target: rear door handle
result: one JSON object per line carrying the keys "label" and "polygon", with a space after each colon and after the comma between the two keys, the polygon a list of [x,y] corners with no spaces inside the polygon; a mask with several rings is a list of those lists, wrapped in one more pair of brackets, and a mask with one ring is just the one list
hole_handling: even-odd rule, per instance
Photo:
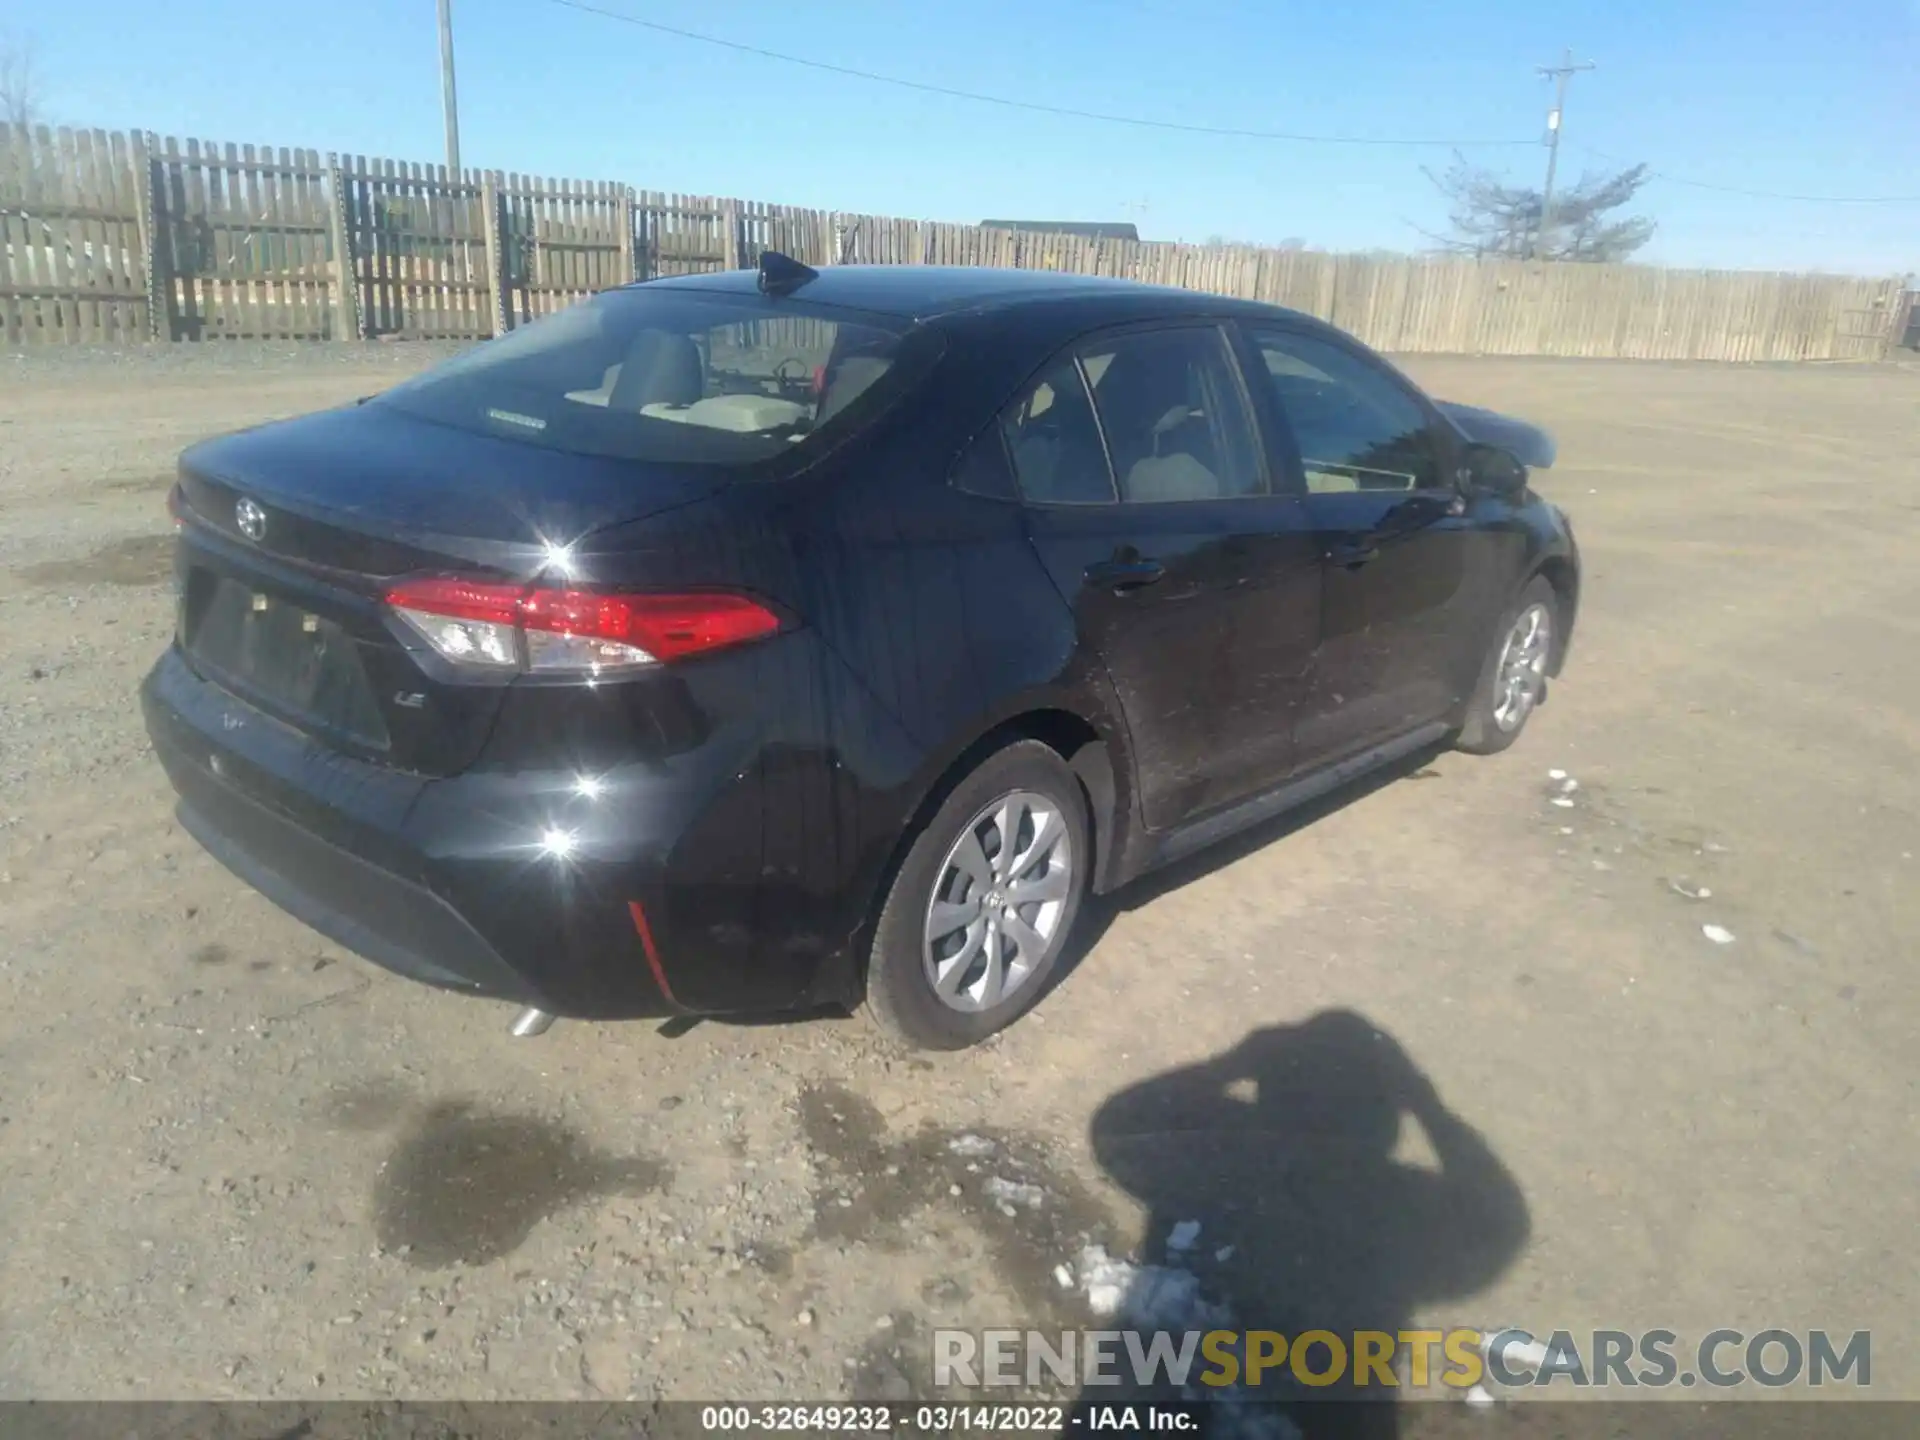
{"label": "rear door handle", "polygon": [[1329,562],[1351,570],[1357,570],[1377,558],[1380,552],[1377,545],[1369,542],[1335,546],[1328,553]]}
{"label": "rear door handle", "polygon": [[1096,562],[1087,566],[1083,574],[1088,584],[1111,587],[1115,593],[1123,593],[1155,583],[1164,578],[1165,568],[1160,561],[1141,557]]}

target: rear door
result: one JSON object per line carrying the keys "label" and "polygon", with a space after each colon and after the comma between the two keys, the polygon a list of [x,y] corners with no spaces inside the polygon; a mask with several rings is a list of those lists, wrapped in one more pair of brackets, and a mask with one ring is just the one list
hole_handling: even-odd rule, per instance
{"label": "rear door", "polygon": [[1073,607],[1082,641],[1095,649],[1113,680],[1132,739],[1143,815],[1150,828],[1165,829],[1271,784],[1291,769],[1291,728],[1318,632],[1316,555],[1299,498],[1273,493],[1247,393],[1226,332],[1210,323],[1134,327],[1090,338],[1056,359],[1005,414],[1002,427],[1027,506],[1029,533],[1058,589]]}
{"label": "rear door", "polygon": [[1265,374],[1272,415],[1298,453],[1308,521],[1319,552],[1321,634],[1313,681],[1306,693],[1294,735],[1301,766],[1326,763],[1446,716],[1459,696],[1462,647],[1467,638],[1470,567],[1491,561],[1454,478],[1458,460],[1452,432],[1420,395],[1382,363],[1331,336],[1273,322],[1245,327]]}

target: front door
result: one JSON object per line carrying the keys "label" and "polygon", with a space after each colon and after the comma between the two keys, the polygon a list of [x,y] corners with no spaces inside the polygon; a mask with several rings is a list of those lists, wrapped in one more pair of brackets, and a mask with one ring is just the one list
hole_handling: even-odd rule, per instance
{"label": "front door", "polygon": [[1195,324],[1136,329],[1094,337],[1056,360],[1010,410],[1003,425],[1027,506],[1029,533],[1054,582],[1074,610],[1079,634],[1106,667],[1119,697],[1131,739],[1144,821],[1164,830],[1282,779],[1292,765],[1292,732],[1319,631],[1317,554],[1300,497],[1274,494],[1241,375],[1226,335],[1218,326]]}
{"label": "front door", "polygon": [[1449,715],[1459,698],[1470,572],[1481,538],[1454,478],[1454,445],[1437,415],[1392,371],[1358,350],[1322,335],[1277,325],[1252,327],[1249,333],[1266,371],[1271,396],[1298,451],[1309,523],[1320,552],[1322,592],[1320,649],[1295,731],[1298,761],[1305,767],[1332,761]]}

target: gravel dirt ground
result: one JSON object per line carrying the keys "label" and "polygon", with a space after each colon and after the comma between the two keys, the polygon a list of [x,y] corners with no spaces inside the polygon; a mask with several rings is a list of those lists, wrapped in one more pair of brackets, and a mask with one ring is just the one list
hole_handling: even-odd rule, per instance
{"label": "gravel dirt ground", "polygon": [[1874,1394],[1920,1399],[1920,1368],[1898,1342],[1920,1308],[1914,1239],[1920,1016],[1920,374],[1911,368],[1744,368],[1588,362],[1417,360],[1409,368],[1440,395],[1521,412],[1556,431],[1564,460],[1539,486],[1575,515],[1588,585],[1569,672],[1516,750],[1492,761],[1445,753],[1132,888],[1090,915],[1084,957],[1036,1014],[978,1052],[926,1059],[889,1056],[856,1018],[751,1026],[560,1025],[539,1041],[510,1041],[505,1008],[420,989],[346,955],[245,889],[179,832],[133,696],[171,629],[164,491],[176,451],[197,437],[367,394],[428,360],[431,349],[319,347],[0,356],[0,1396],[142,1398],[899,1396],[924,1385],[931,1327],[1086,1323],[1087,1243],[1157,1261],[1175,1221],[1200,1223],[1187,1266],[1248,1324],[1519,1324],[1533,1330],[1873,1329]]}

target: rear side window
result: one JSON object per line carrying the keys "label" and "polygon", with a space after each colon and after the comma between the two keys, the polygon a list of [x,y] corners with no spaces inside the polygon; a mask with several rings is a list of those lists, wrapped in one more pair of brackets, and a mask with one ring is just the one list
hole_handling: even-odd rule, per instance
{"label": "rear side window", "polygon": [[1087,345],[1081,356],[1123,501],[1139,503],[1213,500],[1263,494],[1266,488],[1253,424],[1225,335],[1214,327],[1193,327],[1130,333]]}
{"label": "rear side window", "polygon": [[1391,376],[1344,348],[1310,336],[1281,331],[1256,331],[1254,336],[1275,394],[1297,441],[1308,492],[1405,491],[1440,486],[1441,460],[1426,412]]}
{"label": "rear side window", "polygon": [[701,292],[639,289],[607,293],[483,345],[385,394],[378,401],[439,423],[563,451],[649,461],[747,466],[805,454],[867,425],[922,372],[938,350],[938,337],[862,313],[856,318],[788,302]]}
{"label": "rear side window", "polygon": [[1002,429],[1022,494],[1029,502],[1047,504],[1109,504],[1116,498],[1100,431],[1077,362],[1071,355],[1056,360],[1002,416]]}

